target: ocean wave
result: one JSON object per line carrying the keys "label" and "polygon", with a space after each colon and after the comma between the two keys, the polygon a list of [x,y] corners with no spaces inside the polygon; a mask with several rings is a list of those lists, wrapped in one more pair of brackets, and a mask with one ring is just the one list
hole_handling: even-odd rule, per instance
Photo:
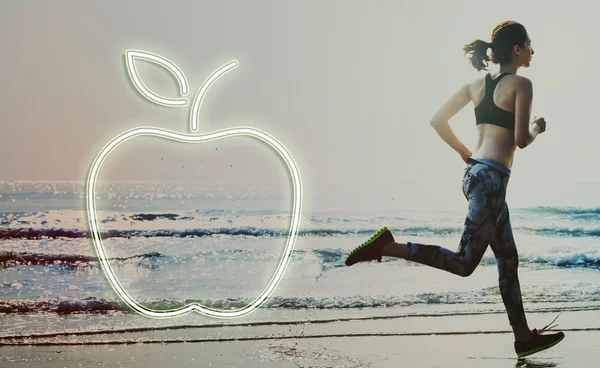
{"label": "ocean wave", "polygon": [[[131,229],[112,229],[99,232],[102,239],[115,238],[148,237],[171,237],[175,238],[196,237],[219,235],[265,237],[277,237],[288,236],[289,232],[287,229],[261,228],[247,226],[223,227],[208,228],[135,230]],[[31,240],[69,238],[73,239],[82,238],[91,238],[90,232],[86,229],[75,228],[71,229],[51,227],[53,228],[8,228],[0,229],[0,240],[17,239],[27,239]],[[539,227],[514,227],[512,230],[534,235],[548,237],[600,237],[600,229],[579,227],[569,228]],[[462,227],[438,226],[421,226],[393,227],[388,226],[394,235],[407,236],[442,237],[459,236],[462,232]],[[358,227],[353,229],[335,228],[302,228],[298,231],[297,236],[370,236],[382,227],[362,228]]]}
{"label": "ocean wave", "polygon": [[136,214],[130,216],[130,218],[136,221],[153,221],[157,219],[165,219],[173,221],[180,220],[189,220],[193,218],[189,216],[182,217],[179,214],[169,213],[150,214],[146,213],[140,213]]}
{"label": "ocean wave", "polygon": [[[233,249],[228,248],[226,249],[212,249],[190,253],[183,256],[173,256],[155,252],[151,252],[124,257],[107,257],[108,262],[134,263],[134,265],[153,270],[157,270],[185,264],[196,263],[200,260],[217,263],[229,260],[243,260],[244,262],[269,259],[277,260],[281,258],[281,249],[263,250]],[[60,254],[44,254],[25,252],[16,252],[0,252],[0,267],[55,266],[66,269],[80,269],[94,267],[99,267],[99,258],[95,256]],[[306,251],[297,248],[291,255],[292,259],[302,256]]]}
{"label": "ocean wave", "polygon": [[513,229],[527,233],[540,236],[555,237],[600,237],[600,229],[594,228],[539,228],[521,227],[517,227]]}
{"label": "ocean wave", "polygon": [[[115,238],[148,237],[198,237],[216,235],[236,235],[259,236],[282,236],[288,232],[283,230],[248,228],[216,228],[214,229],[195,229],[173,230],[166,229],[162,230],[114,230],[100,231],[100,235],[102,239]],[[15,228],[11,229],[0,229],[0,239],[4,240],[11,239],[38,239],[77,238],[91,238],[91,234],[88,230],[76,229],[50,228],[51,229],[37,228]]]}
{"label": "ocean wave", "polygon": [[591,223],[600,222],[600,208],[563,207],[553,206],[540,206],[538,207],[533,207],[521,209],[517,211],[536,218],[542,219],[550,219],[554,220],[558,219],[576,222]]}
{"label": "ocean wave", "polygon": [[[100,235],[103,239],[112,238],[153,237],[199,237],[217,235],[271,237],[288,236],[289,232],[287,229],[258,228],[250,227],[238,227],[222,228],[192,229],[168,229],[146,230],[113,230],[101,231]],[[75,238],[91,238],[91,234],[88,230],[78,229],[50,228],[6,228],[0,230],[0,240],[14,239]],[[305,228],[298,231],[298,236],[334,236],[357,235],[372,235],[380,228],[361,228],[351,229],[329,228]],[[416,226],[418,227],[393,228],[394,234],[421,236],[445,236],[453,234],[459,234],[460,229],[447,227]]]}
{"label": "ocean wave", "polygon": [[[477,290],[464,292],[426,293],[402,296],[383,296],[375,297],[371,296],[337,297],[271,297],[262,304],[260,308],[293,310],[306,309],[322,309],[330,310],[372,308],[406,307],[416,305],[464,304],[481,305],[503,303],[495,286]],[[113,312],[137,313],[119,299],[108,300],[103,298],[87,297],[79,300],[55,298],[49,299],[32,299],[0,301],[0,313],[11,314],[35,314],[42,313],[65,314],[102,314]],[[209,308],[225,310],[241,309],[255,301],[249,298],[231,298],[217,300],[187,299],[169,299],[137,300],[138,303],[153,310],[171,310],[195,303]],[[528,293],[523,302],[544,303],[557,303],[590,302],[600,301],[600,293],[583,293],[579,290],[564,290],[550,295]]]}
{"label": "ocean wave", "polygon": [[[107,259],[111,262],[126,262],[135,261],[137,265],[154,270],[171,267],[180,264],[194,263],[199,259],[210,262],[219,262],[225,259],[234,261],[241,260],[247,261],[251,259],[266,261],[271,259],[275,260],[281,258],[281,249],[260,250],[236,249],[228,248],[193,252],[176,257],[156,252],[152,252],[123,257],[111,257]],[[42,254],[38,253],[5,251],[0,253],[0,267],[51,265],[69,269],[93,267],[97,267],[99,261],[96,256],[61,254]],[[534,254],[520,257],[519,261],[522,267],[527,265],[538,266],[546,266],[560,268],[581,268],[600,269],[600,254],[594,255],[581,253],[564,255],[560,254],[546,253],[542,255]],[[309,250],[295,248],[291,256],[294,262],[306,262],[313,259],[321,266],[323,271],[329,269],[346,267],[344,261],[350,251],[339,248],[325,248]],[[481,262],[481,266],[494,266],[496,261],[493,255],[485,255]],[[396,262],[397,258],[385,257],[382,262]]]}
{"label": "ocean wave", "polygon": [[591,215],[600,215],[600,208],[583,208],[579,207],[559,206],[537,206],[535,207],[530,207],[519,209],[522,211],[548,214],[569,215],[573,214],[584,215],[590,214]]}
{"label": "ocean wave", "polygon": [[[8,267],[9,266],[18,266],[22,265],[26,266],[49,265],[59,265],[68,268],[77,268],[93,262],[98,262],[98,258],[89,256],[79,255],[57,254],[41,254],[25,252],[0,252],[0,266]],[[125,257],[114,257],[107,259],[111,261],[144,260],[165,257],[156,251],[142,254]]]}

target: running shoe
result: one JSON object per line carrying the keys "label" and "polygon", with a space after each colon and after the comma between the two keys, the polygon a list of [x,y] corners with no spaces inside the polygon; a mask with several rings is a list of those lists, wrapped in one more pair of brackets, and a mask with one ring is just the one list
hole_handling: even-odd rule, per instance
{"label": "running shoe", "polygon": [[384,227],[376,232],[372,237],[352,251],[347,257],[345,261],[346,266],[350,266],[358,262],[378,260],[376,261],[381,262],[382,258],[382,251],[384,246],[394,241],[392,234],[386,227]]}
{"label": "running shoe", "polygon": [[538,352],[549,348],[557,344],[564,339],[565,336],[563,332],[559,332],[542,336],[542,333],[551,329],[557,325],[549,327],[559,317],[557,316],[552,322],[540,330],[534,329],[532,331],[532,336],[529,340],[523,341],[515,341],[514,346],[518,357],[521,358]]}

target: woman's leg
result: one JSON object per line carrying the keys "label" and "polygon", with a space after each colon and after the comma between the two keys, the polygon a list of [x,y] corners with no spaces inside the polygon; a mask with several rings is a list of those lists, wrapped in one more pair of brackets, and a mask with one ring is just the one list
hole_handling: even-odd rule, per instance
{"label": "woman's leg", "polygon": [[465,277],[471,275],[478,265],[492,239],[495,227],[503,207],[507,176],[484,164],[476,164],[469,167],[463,179],[463,192],[469,202],[468,213],[466,218],[463,232],[457,252],[434,245],[428,245],[410,242],[406,244],[392,243],[383,248],[382,256],[399,256],[408,260],[424,264]]}
{"label": "woman's leg", "polygon": [[[490,244],[496,258],[499,275],[499,288],[516,341],[530,340],[532,333],[527,323],[522,302],[520,286],[517,273],[518,265],[518,255],[513,235],[508,207],[504,201],[502,211],[498,219]],[[455,266],[450,269],[435,266],[438,265],[449,264],[448,259],[460,264],[459,252],[454,253],[444,248],[430,245],[417,245],[423,255],[423,249],[430,254],[439,253],[437,257],[429,258],[429,263],[421,262],[439,268],[450,271],[459,268]],[[407,244],[394,242],[384,246],[382,255],[406,259]],[[441,261],[445,257],[447,261]],[[463,270],[468,268],[463,266]]]}
{"label": "woman's leg", "polygon": [[463,188],[465,196],[469,201],[469,211],[458,251],[454,252],[438,246],[412,243],[390,243],[384,247],[382,255],[403,258],[451,272],[463,276],[469,276],[477,266],[489,243],[495,255],[499,274],[499,286],[508,317],[517,341],[528,340],[531,336],[531,331],[527,324],[521,297],[520,286],[517,273],[518,263],[518,256],[511,225],[508,207],[504,199],[509,177],[502,175],[497,175],[479,167],[471,172],[472,166],[465,175],[463,182]]}
{"label": "woman's leg", "polygon": [[506,309],[510,324],[513,329],[516,341],[526,340],[531,337],[531,332],[528,326],[522,301],[520,285],[517,271],[519,262],[517,250],[512,230],[508,206],[505,201],[495,232],[490,245],[495,255],[499,276],[499,286],[502,298]]}

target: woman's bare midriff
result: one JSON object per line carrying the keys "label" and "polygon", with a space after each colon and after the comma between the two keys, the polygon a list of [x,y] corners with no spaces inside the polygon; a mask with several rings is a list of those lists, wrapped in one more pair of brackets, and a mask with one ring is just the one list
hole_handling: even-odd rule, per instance
{"label": "woman's bare midriff", "polygon": [[[491,124],[482,123],[477,125],[478,135],[478,140],[477,145],[472,152],[472,159],[483,158],[493,160],[511,169],[516,145],[513,130]],[[513,75],[506,75],[503,79],[499,81],[494,91],[493,102],[500,108],[510,112],[514,112],[515,83],[519,76]],[[484,78],[480,78],[471,84],[470,93],[475,107],[483,100],[485,93],[485,85]],[[496,79],[500,73],[491,75],[493,79]]]}
{"label": "woman's bare midriff", "polygon": [[514,132],[509,129],[490,124],[477,124],[478,134],[478,140],[476,148],[472,152],[472,159],[483,158],[493,160],[503,165],[509,169],[511,169],[516,145],[514,139]]}

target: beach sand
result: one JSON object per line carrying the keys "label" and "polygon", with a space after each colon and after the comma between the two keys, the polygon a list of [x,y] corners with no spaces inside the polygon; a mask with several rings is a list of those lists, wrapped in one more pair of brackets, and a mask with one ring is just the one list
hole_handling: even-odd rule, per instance
{"label": "beach sand", "polygon": [[[121,334],[102,334],[92,337],[59,337],[45,341],[56,345],[24,345],[33,341],[2,339],[1,343],[26,343],[20,346],[0,345],[0,367],[132,367],[136,366],[159,367],[400,367],[597,367],[600,360],[600,311],[565,311],[557,321],[567,337],[554,347],[521,360],[517,359],[513,349],[513,338],[505,315],[499,313],[472,315],[430,317],[392,317],[342,320],[295,324],[285,322],[279,325],[231,326],[150,331]],[[553,320],[557,313],[528,313],[530,327],[540,328]],[[122,344],[141,340],[146,343]]]}

